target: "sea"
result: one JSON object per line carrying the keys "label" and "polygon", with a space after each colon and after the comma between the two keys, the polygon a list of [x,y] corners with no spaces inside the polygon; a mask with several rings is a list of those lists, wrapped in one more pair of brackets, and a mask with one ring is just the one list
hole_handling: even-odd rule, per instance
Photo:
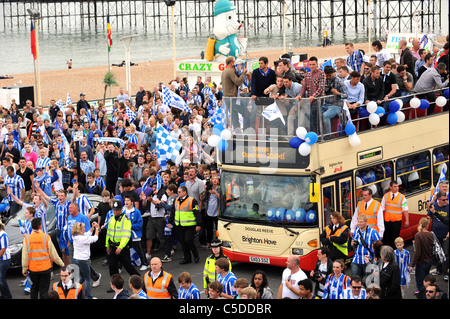
{"label": "sea", "polygon": [[[67,60],[72,59],[74,68],[95,66],[119,63],[125,59],[125,49],[119,38],[137,33],[131,44],[131,61],[137,63],[147,63],[151,61],[173,59],[173,41],[171,28],[160,28],[156,30],[150,27],[123,25],[119,27],[111,26],[112,32],[113,45],[108,55],[106,28],[80,26],[75,23],[66,28],[46,26],[39,29],[39,39],[40,67],[41,71],[65,69]],[[34,72],[34,62],[30,48],[30,33],[29,26],[5,27],[0,15],[0,75]],[[201,52],[205,51],[210,30],[202,27],[202,30],[186,32],[178,28],[175,36],[176,58],[200,58]],[[283,33],[279,26],[271,29],[245,30],[245,25],[240,35],[244,35],[247,39],[247,52],[277,49],[283,48]],[[286,52],[291,48],[297,48],[294,53],[302,53],[300,48],[318,46],[323,44],[322,30],[298,32],[298,28],[287,26],[286,31]],[[333,44],[342,44],[349,41],[356,43],[368,41],[367,30],[341,30],[335,32],[328,30],[328,36]],[[448,8],[444,1],[441,15],[443,23],[440,30],[432,30],[439,35],[446,35],[448,31]],[[384,32],[380,31],[378,39],[382,39],[386,36]],[[371,41],[377,37],[372,34]]]}

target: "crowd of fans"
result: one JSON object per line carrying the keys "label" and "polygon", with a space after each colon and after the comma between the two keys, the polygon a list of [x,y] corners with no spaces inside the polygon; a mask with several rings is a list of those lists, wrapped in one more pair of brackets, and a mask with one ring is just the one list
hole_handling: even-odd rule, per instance
{"label": "crowd of fans", "polygon": [[[150,90],[142,86],[134,97],[121,89],[110,111],[101,101],[94,105],[87,101],[86,94],[82,93],[78,102],[63,107],[52,100],[47,110],[28,101],[20,111],[14,100],[9,108],[0,107],[0,142],[1,146],[0,195],[8,209],[2,212],[3,220],[16,214],[24,202],[35,208],[35,217],[42,217],[44,226],[48,200],[54,203],[53,195],[64,201],[68,193],[73,193],[72,201],[77,203],[81,212],[90,218],[94,211],[85,194],[95,194],[103,197],[105,205],[100,207],[98,224],[101,229],[107,222],[111,199],[121,200],[125,207],[127,199],[140,211],[144,220],[142,239],[136,249],[141,256],[142,271],[148,268],[152,249],[166,242],[164,236],[168,221],[147,227],[153,213],[166,217],[167,203],[170,198],[174,198],[181,186],[186,186],[189,196],[195,198],[202,214],[202,228],[198,236],[201,247],[211,247],[221,199],[219,186],[220,172],[215,162],[214,149],[207,147],[207,138],[212,125],[209,121],[215,110],[232,97],[250,97],[247,107],[236,109],[242,115],[240,123],[232,113],[232,126],[258,126],[257,116],[266,104],[264,98],[274,98],[281,107],[287,98],[310,102],[312,128],[321,111],[325,133],[332,133],[331,119],[339,117],[347,108],[354,119],[359,115],[359,107],[373,101],[387,110],[391,98],[408,96],[416,93],[433,102],[437,94],[427,92],[436,87],[443,88],[448,85],[448,37],[441,50],[429,52],[419,48],[415,42],[412,49],[406,47],[405,40],[400,41],[400,56],[397,62],[378,41],[372,43],[374,54],[367,60],[362,51],[354,49],[353,43],[346,43],[348,59],[336,58],[335,65],[321,68],[316,57],[310,57],[306,67],[298,70],[292,64],[289,55],[284,55],[270,67],[266,57],[259,58],[259,68],[250,73],[244,68],[235,68],[236,61],[227,61],[239,82],[233,82],[233,88],[227,82],[217,83],[200,77],[192,84],[180,76],[166,84],[168,88],[182,98],[190,108],[190,113],[164,104],[162,83]],[[169,160],[163,168],[158,160],[157,128],[159,124],[184,145],[176,162]],[[279,107],[288,125],[284,128],[274,121],[269,124],[283,129],[285,133],[294,134],[295,120],[299,115],[298,103],[288,102],[291,108]],[[170,262],[173,248],[171,243],[162,262]],[[57,225],[59,234],[64,233],[64,218]],[[73,140],[80,131],[83,139],[78,143]]]}

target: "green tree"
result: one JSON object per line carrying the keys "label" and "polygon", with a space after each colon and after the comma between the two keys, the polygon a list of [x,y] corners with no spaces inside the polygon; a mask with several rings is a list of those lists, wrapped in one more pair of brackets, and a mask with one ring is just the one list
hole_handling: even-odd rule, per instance
{"label": "green tree", "polygon": [[113,72],[109,71],[105,74],[103,81],[104,87],[104,97],[103,101],[105,106],[106,104],[106,94],[108,86],[110,89],[111,87],[112,86],[118,86],[117,79],[116,81],[116,76]]}

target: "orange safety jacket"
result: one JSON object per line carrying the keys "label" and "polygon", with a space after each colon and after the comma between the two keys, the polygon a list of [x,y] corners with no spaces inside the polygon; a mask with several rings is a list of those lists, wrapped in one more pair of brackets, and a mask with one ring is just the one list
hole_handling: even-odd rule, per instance
{"label": "orange safety jacket", "polygon": [[29,258],[28,268],[30,271],[37,272],[46,271],[52,267],[49,250],[49,242],[51,239],[49,235],[45,233],[41,232],[33,232],[24,238],[28,249],[28,260]]}
{"label": "orange safety jacket", "polygon": [[171,297],[170,292],[169,294],[168,288],[171,278],[172,280],[172,275],[164,271],[163,271],[161,275],[153,282],[151,275],[148,274],[151,272],[147,272],[144,277],[144,281],[147,292],[147,296],[151,299],[170,299]]}
{"label": "orange safety jacket", "polygon": [[64,291],[62,286],[58,286],[58,284],[57,282],[53,284],[53,290],[57,292],[59,296],[60,299],[78,299],[78,296],[81,291],[83,288],[82,284],[80,284],[76,282],[73,283],[72,288],[70,288],[67,294],[67,296],[65,296]]}
{"label": "orange safety jacket", "polygon": [[385,207],[384,220],[387,222],[394,222],[401,221],[403,212],[402,208],[402,204],[405,198],[403,194],[399,193],[392,199],[392,194],[393,193],[389,192],[384,195]]}
{"label": "orange safety jacket", "polygon": [[381,205],[378,201],[374,200],[373,199],[371,203],[367,209],[366,211],[365,208],[365,202],[363,201],[359,201],[357,206],[358,208],[358,214],[362,214],[367,215],[368,219],[368,226],[375,229],[378,233],[379,231],[377,219],[377,212],[378,212]]}

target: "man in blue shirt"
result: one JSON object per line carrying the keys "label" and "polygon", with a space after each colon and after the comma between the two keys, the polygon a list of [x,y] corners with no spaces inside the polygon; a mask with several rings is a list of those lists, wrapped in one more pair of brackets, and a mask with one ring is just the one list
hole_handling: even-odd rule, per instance
{"label": "man in blue shirt", "polygon": [[[432,231],[436,236],[442,247],[444,239],[445,239],[449,232],[449,215],[448,217],[449,210],[449,206],[447,193],[441,190],[436,197],[438,201],[431,205],[428,211],[428,216],[432,217]],[[441,274],[443,270],[448,272],[448,260],[445,261],[446,267],[443,267],[443,263],[436,266],[436,271],[435,275]]]}
{"label": "man in blue shirt", "polygon": [[344,108],[348,108],[352,117],[352,118],[356,118],[356,115],[358,111],[358,107],[364,103],[365,90],[364,86],[360,81],[361,76],[359,72],[353,71],[350,75],[352,79],[344,81],[344,85],[347,93],[347,97],[344,101]]}

